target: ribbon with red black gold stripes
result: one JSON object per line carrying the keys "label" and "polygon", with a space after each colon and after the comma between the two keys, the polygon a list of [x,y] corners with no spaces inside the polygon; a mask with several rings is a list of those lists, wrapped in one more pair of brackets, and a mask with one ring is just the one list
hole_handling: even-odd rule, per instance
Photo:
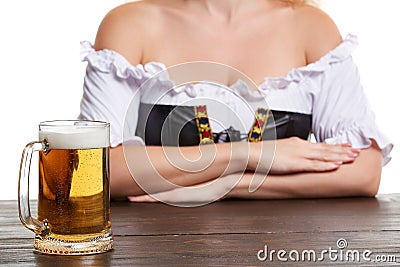
{"label": "ribbon with red black gold stripes", "polygon": [[264,130],[267,123],[268,118],[269,114],[269,109],[263,108],[258,108],[256,111],[256,117],[253,125],[248,135],[248,141],[251,142],[257,142],[261,141]]}
{"label": "ribbon with red black gold stripes", "polygon": [[196,118],[196,122],[198,130],[200,141],[200,145],[206,144],[210,144],[214,143],[213,136],[207,113],[207,109],[205,105],[201,105],[199,106],[194,106],[194,110]]}

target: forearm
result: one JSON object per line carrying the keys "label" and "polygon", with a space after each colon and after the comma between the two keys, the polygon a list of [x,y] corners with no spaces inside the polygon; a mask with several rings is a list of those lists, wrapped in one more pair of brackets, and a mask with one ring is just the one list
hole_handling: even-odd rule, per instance
{"label": "forearm", "polygon": [[192,147],[155,147],[121,146],[111,149],[110,170],[111,182],[110,180],[111,194],[113,198],[124,197],[130,195],[139,195],[144,193],[141,188],[145,182],[147,188],[151,188],[151,193],[168,190],[162,180],[166,180],[173,184],[182,186],[186,186],[203,183],[221,176],[243,171],[246,169],[246,161],[242,158],[241,153],[235,153],[235,149],[240,149],[232,147],[232,143],[226,143],[213,146],[209,145]]}
{"label": "forearm", "polygon": [[256,171],[259,175],[266,174],[269,170],[274,174],[288,174],[302,172],[317,172],[335,170],[342,164],[352,162],[358,155],[359,150],[354,150],[347,144],[341,145],[313,144],[297,138],[289,138],[276,141],[250,142],[237,142],[212,145],[184,147],[122,146],[111,149],[111,183],[111,197],[123,197],[134,195],[148,194],[163,191],[169,191],[177,188],[172,185],[187,186],[200,184],[219,177],[246,171]]}
{"label": "forearm", "polygon": [[263,199],[290,198],[309,198],[357,196],[374,196],[377,192],[379,186],[381,171],[381,154],[378,148],[372,147],[362,151],[357,159],[353,162],[349,164],[345,164],[336,170],[325,172],[310,172],[280,175],[268,175],[264,180],[260,187],[255,192],[249,193],[249,186],[254,174],[259,179],[266,175],[260,174],[246,173],[234,189],[228,195],[228,197],[233,197]]}

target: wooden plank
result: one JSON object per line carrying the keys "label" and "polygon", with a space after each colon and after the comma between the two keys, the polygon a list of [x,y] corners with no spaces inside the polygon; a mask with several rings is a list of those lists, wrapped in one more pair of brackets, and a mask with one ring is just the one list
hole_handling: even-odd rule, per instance
{"label": "wooden plank", "polygon": [[[197,208],[179,208],[157,203],[144,203],[112,202],[111,215],[114,234],[119,235],[147,235],[170,234],[196,234],[219,233],[260,233],[330,231],[353,231],[400,230],[400,195],[385,195],[378,198],[354,198],[298,200],[250,201],[240,200],[224,201]],[[10,237],[31,237],[32,233],[21,226],[18,217],[16,202],[0,202],[2,211],[0,217],[0,223],[9,227],[9,232],[0,231],[0,239]]]}
{"label": "wooden plank", "polygon": [[118,234],[148,235],[165,234],[236,233],[301,232],[319,231],[400,230],[400,197],[393,198],[389,201],[384,197],[378,199],[372,198],[323,199],[313,200],[285,200],[263,201],[245,201],[241,200],[231,201],[224,201],[197,208],[180,208],[151,203],[141,204],[123,202],[114,204],[112,208],[112,222],[115,227],[114,232]]}
{"label": "wooden plank", "polygon": [[[289,262],[297,266],[323,266],[327,265],[336,266],[347,263],[348,265],[353,266],[363,263],[371,266],[394,266],[400,264],[400,234],[392,232],[319,232],[315,233],[281,233],[259,234],[229,234],[219,235],[215,234],[201,235],[134,236],[115,236],[116,248],[111,252],[97,255],[85,256],[57,256],[39,255],[32,252],[31,240],[21,240],[11,239],[3,240],[0,246],[2,264],[14,266],[53,266],[56,261],[58,266],[249,266],[278,265],[287,266]],[[269,255],[272,250],[285,250],[287,262],[279,261],[276,253],[261,262],[257,257],[257,252],[265,249],[265,244]],[[364,260],[362,256],[366,250],[370,250],[371,254],[367,256],[372,260],[377,259],[377,256],[395,256],[396,262],[375,263]],[[348,245],[345,249],[337,248],[337,239],[346,238]],[[299,254],[298,261],[289,259],[289,253],[294,250]],[[330,247],[333,253],[330,260],[329,254],[325,253],[320,261],[322,250],[329,250]],[[308,259],[308,251],[315,251],[315,263],[312,253]],[[353,255],[346,261],[346,251],[352,251],[349,255]],[[361,261],[357,262],[356,250]],[[292,259],[296,259],[296,254],[292,252]],[[305,259],[301,259],[303,252]],[[264,257],[264,252],[259,255]]]}
{"label": "wooden plank", "polygon": [[[18,214],[18,206],[17,201],[0,201],[0,226],[3,231],[0,231],[0,240],[8,238],[33,238],[33,233],[30,231],[24,228],[20,222]],[[32,207],[32,213],[36,214],[36,202],[32,202],[31,209]]]}
{"label": "wooden plank", "polygon": [[[349,249],[369,249],[375,254],[395,255],[400,264],[400,195],[382,195],[377,198],[357,198],[263,201],[248,201],[240,200],[224,201],[197,208],[178,208],[161,204],[117,202],[112,203],[112,218],[116,247],[113,252],[97,255],[80,257],[39,255],[32,252],[33,234],[24,228],[19,222],[16,201],[0,201],[0,266],[54,266],[55,262],[61,266],[143,266],[147,265],[180,266],[209,266],[222,265],[226,266],[241,265],[255,266],[268,265],[272,262],[259,262],[254,254],[266,244],[272,249],[298,250],[335,248],[337,239],[344,238],[348,241]],[[338,262],[324,261],[316,265],[338,265]],[[310,263],[295,262],[297,266],[310,265]],[[377,266],[390,266],[394,264],[385,263]],[[272,265],[283,263],[274,261]],[[35,202],[31,205],[35,210]]]}

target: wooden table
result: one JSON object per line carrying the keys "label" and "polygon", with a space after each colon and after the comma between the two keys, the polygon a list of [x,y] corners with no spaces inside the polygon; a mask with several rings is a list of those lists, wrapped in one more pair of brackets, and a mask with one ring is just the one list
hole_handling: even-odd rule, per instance
{"label": "wooden table", "polygon": [[[362,264],[366,266],[400,266],[400,194],[379,196],[375,198],[362,198],[258,201],[228,200],[197,208],[179,208],[161,204],[148,203],[138,204],[123,202],[113,202],[111,208],[114,237],[116,246],[112,252],[88,256],[51,256],[32,253],[33,234],[20,224],[17,214],[17,203],[13,201],[0,201],[0,266],[199,266],[263,266],[286,265],[305,266],[339,265],[356,266]],[[368,260],[381,260],[385,263],[368,262]],[[276,250],[270,259],[270,254],[272,250]],[[313,251],[317,262],[313,262]],[[357,252],[361,261],[357,263]],[[266,247],[268,257],[264,254]]]}

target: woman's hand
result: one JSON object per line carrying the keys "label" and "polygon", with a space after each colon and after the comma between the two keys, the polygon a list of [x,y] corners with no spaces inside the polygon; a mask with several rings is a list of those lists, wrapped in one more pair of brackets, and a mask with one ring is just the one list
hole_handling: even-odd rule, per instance
{"label": "woman's hand", "polygon": [[281,139],[274,141],[266,141],[255,143],[235,143],[234,153],[239,153],[244,155],[248,152],[247,163],[247,170],[260,173],[258,175],[254,174],[250,176],[244,172],[235,173],[220,177],[217,177],[211,181],[195,185],[189,186],[178,187],[172,190],[160,192],[149,195],[142,195],[129,197],[130,201],[135,202],[156,202],[158,201],[174,205],[185,206],[197,206],[206,204],[222,198],[239,182],[243,174],[249,177],[249,192],[255,191],[264,181],[268,173],[278,175],[311,172],[322,172],[335,170],[343,164],[353,162],[355,158],[359,156],[360,150],[352,148],[350,143],[337,145],[333,145],[322,143],[312,143],[295,137],[293,138]]}
{"label": "woman's hand", "polygon": [[192,206],[201,206],[224,198],[236,185],[240,180],[243,174],[239,173],[237,174],[233,174],[218,178],[213,181],[187,187],[182,187],[168,191],[148,195],[130,196],[127,198],[132,202],[161,202],[173,205],[189,207]]}
{"label": "woman's hand", "polygon": [[265,141],[257,143],[251,143],[249,160],[248,165],[248,170],[260,172],[268,171],[267,167],[268,163],[270,167],[269,173],[274,174],[286,174],[302,172],[318,172],[331,171],[336,169],[343,164],[353,162],[355,158],[359,155],[361,149],[353,149],[350,143],[336,145],[332,145],[323,143],[312,143],[293,136],[292,138],[281,139],[274,141]]}

